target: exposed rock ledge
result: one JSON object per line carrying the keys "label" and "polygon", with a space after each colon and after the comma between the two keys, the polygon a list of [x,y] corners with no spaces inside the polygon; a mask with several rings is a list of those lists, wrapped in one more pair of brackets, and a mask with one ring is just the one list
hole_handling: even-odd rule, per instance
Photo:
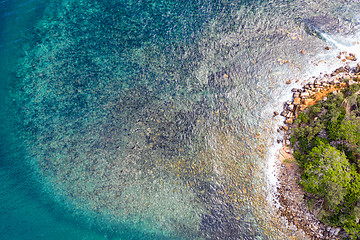
{"label": "exposed rock ledge", "polygon": [[[308,208],[304,198],[305,194],[299,185],[300,179],[300,170],[294,159],[290,145],[290,140],[291,126],[294,120],[299,114],[303,110],[321,100],[325,100],[328,95],[333,92],[336,93],[342,89],[356,83],[360,83],[360,63],[358,63],[356,68],[345,67],[341,67],[335,70],[332,74],[317,78],[313,82],[306,84],[302,89],[292,89],[293,95],[292,101],[288,101],[284,104],[284,108],[281,115],[285,117],[285,125],[280,127],[278,131],[283,131],[284,135],[284,139],[278,141],[284,145],[277,155],[280,161],[280,172],[278,176],[279,183],[278,188],[278,198],[280,205],[279,211],[280,215],[286,218],[290,225],[294,225],[298,230],[302,230],[310,239],[341,239],[346,237],[346,232],[342,229],[324,225]],[[273,116],[277,116],[276,111]]]}

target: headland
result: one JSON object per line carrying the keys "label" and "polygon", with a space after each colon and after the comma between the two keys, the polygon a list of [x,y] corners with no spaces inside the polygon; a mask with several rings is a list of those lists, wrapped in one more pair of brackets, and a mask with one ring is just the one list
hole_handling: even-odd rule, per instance
{"label": "headland", "polygon": [[[277,156],[279,160],[279,168],[277,193],[277,197],[280,205],[279,214],[287,219],[289,225],[295,226],[299,231],[303,231],[305,235],[311,239],[343,239],[349,237],[346,231],[342,227],[333,225],[320,220],[318,210],[320,210],[315,208],[309,209],[309,201],[314,200],[313,194],[306,192],[301,183],[304,170],[304,166],[299,163],[294,153],[299,147],[293,133],[300,125],[301,120],[297,120],[305,110],[319,102],[326,102],[330,94],[332,96],[338,94],[356,84],[360,83],[360,62],[354,68],[347,64],[334,70],[331,74],[327,74],[318,77],[314,77],[300,89],[294,88],[291,90],[293,94],[292,99],[284,103],[282,113],[274,112],[274,117],[280,115],[285,118],[284,123],[277,131],[283,133],[283,139],[279,139],[278,143],[283,145]],[[337,58],[343,58],[348,62],[357,60],[354,54],[341,52]],[[321,136],[322,132],[318,132],[313,135],[325,140],[327,136]],[[316,115],[315,119],[310,119],[310,121],[318,121],[320,115]]]}

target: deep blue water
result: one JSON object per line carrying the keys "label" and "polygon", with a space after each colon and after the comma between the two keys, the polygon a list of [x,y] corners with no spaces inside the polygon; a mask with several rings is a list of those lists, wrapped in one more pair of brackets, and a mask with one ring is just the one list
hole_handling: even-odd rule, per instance
{"label": "deep blue water", "polygon": [[[278,110],[293,86],[284,84],[287,79],[303,79],[341,64],[334,57],[343,45],[352,48],[351,42],[358,39],[359,19],[356,14],[360,10],[355,1],[185,1],[146,0],[132,1],[39,1],[0,1],[0,126],[0,199],[0,239],[287,239],[291,236],[300,238],[301,234],[289,228],[277,214],[270,198],[273,190],[271,168],[274,130],[279,121],[271,118],[273,110]],[[326,45],[331,45],[331,51],[323,50]],[[308,54],[300,54],[304,48]],[[318,36],[323,32],[327,38]]]}

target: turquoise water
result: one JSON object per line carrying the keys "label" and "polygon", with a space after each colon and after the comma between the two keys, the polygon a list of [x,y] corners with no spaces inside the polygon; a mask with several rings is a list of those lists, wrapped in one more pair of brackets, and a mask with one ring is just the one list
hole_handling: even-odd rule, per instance
{"label": "turquoise water", "polygon": [[[356,14],[360,10],[355,1],[171,1],[9,1],[0,1],[1,40],[0,45],[1,73],[1,137],[0,154],[1,192],[0,239],[288,239],[290,235],[301,239],[301,234],[287,225],[285,220],[279,218],[271,198],[273,188],[270,175],[274,130],[279,121],[271,118],[273,109],[278,111],[293,85],[284,84],[287,79],[303,79],[340,64],[335,57],[339,49],[321,36],[322,32],[337,39],[358,40],[359,19]],[[323,49],[329,44],[331,51]],[[304,48],[308,54],[300,54]]]}

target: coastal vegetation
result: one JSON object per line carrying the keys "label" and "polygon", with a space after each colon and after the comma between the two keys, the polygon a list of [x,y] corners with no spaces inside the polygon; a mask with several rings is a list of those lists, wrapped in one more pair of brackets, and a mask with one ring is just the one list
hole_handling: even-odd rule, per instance
{"label": "coastal vegetation", "polygon": [[360,236],[360,183],[360,84],[354,84],[340,91],[335,91],[322,100],[298,114],[292,125],[290,140],[292,146],[294,150],[294,156],[301,169],[301,186],[307,192],[308,204],[310,209],[314,211],[318,218],[322,220],[325,224],[343,228],[351,239],[358,239]]}

